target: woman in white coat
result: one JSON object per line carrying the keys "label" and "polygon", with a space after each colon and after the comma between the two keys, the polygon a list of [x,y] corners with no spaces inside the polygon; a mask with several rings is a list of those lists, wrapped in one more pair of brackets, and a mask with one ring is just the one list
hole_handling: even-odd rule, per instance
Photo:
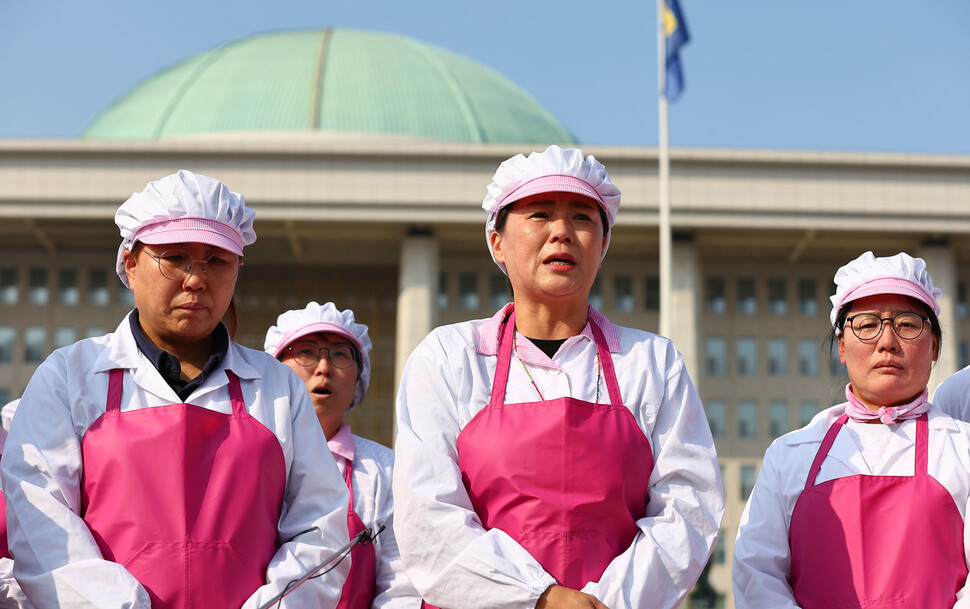
{"label": "woman in white coat", "polygon": [[923,609],[970,607],[966,586],[968,571],[966,512],[970,496],[970,426],[950,417],[927,401],[927,384],[942,338],[938,317],[940,289],[934,287],[923,260],[902,253],[878,259],[869,251],[838,270],[831,319],[840,357],[849,375],[845,402],[819,413],[808,426],[777,439],[766,452],[762,468],[741,520],[734,553],[733,580],[737,608],[909,607]]}
{"label": "woman in white coat", "polygon": [[345,414],[362,402],[368,388],[371,375],[370,353],[372,345],[366,325],[355,322],[354,312],[348,309],[341,311],[330,301],[322,305],[311,301],[304,309],[287,311],[279,316],[276,324],[268,329],[264,345],[265,351],[289,366],[305,384],[321,427],[350,493],[347,528],[351,538],[368,528],[377,536],[373,543],[358,544],[353,548],[351,569],[340,598],[338,609],[419,609],[421,600],[403,571],[393,529],[394,506],[391,488],[394,452],[385,446],[353,434],[344,419]]}
{"label": "woman in white coat", "polygon": [[680,355],[669,340],[647,332],[615,326],[589,304],[589,294],[610,239],[621,196],[601,163],[579,150],[551,146],[544,152],[510,158],[499,166],[484,202],[487,240],[492,257],[510,280],[515,299],[490,318],[436,328],[411,354],[402,377],[397,406],[398,427],[394,481],[396,505],[395,530],[408,575],[426,602],[442,608],[675,607],[686,596],[708,559],[723,514],[723,495],[713,440],[700,402]]}
{"label": "woman in white coat", "polygon": [[[234,324],[233,292],[245,246],[254,242],[253,215],[242,197],[211,177],[181,171],[151,183],[120,206],[115,217],[123,239],[116,258],[119,277],[133,291],[136,307],[110,335],[84,340],[56,351],[37,369],[22,397],[1,463],[15,576],[37,607],[257,607],[267,602],[348,541],[346,524],[348,495],[300,380],[271,356],[239,346],[230,340]],[[334,607],[349,566],[346,561],[333,573],[295,589],[279,606]]]}

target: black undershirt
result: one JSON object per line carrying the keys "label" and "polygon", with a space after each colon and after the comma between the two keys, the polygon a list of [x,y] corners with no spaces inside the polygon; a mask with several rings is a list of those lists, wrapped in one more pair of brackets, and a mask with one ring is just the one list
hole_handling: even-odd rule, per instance
{"label": "black undershirt", "polygon": [[526,337],[531,342],[542,351],[551,359],[562,345],[567,339],[561,339],[545,340]]}
{"label": "black undershirt", "polygon": [[181,366],[179,360],[171,354],[158,347],[147,338],[141,328],[139,322],[138,310],[134,309],[129,319],[131,331],[140,351],[148,358],[166,382],[183,402],[190,396],[221,363],[228,351],[229,343],[229,335],[225,325],[220,322],[213,332],[213,351],[201,373],[193,379],[188,381],[181,379]]}

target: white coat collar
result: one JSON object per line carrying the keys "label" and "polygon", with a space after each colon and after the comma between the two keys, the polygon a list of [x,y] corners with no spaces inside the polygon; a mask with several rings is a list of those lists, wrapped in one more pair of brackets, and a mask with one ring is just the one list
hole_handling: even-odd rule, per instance
{"label": "white coat collar", "polygon": [[[508,303],[491,318],[486,321],[481,331],[481,336],[477,348],[477,352],[482,355],[497,355],[500,337],[499,331],[504,321],[513,308],[513,303]],[[620,351],[619,337],[615,325],[593,307],[589,305],[588,312],[589,318],[595,321],[603,333],[608,349],[612,354]],[[596,342],[588,321],[580,335],[591,341]]]}

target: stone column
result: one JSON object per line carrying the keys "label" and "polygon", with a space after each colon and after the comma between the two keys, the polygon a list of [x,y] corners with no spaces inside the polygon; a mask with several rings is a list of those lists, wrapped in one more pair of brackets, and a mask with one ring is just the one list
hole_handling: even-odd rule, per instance
{"label": "stone column", "polygon": [[699,378],[699,366],[702,356],[699,345],[700,328],[699,309],[701,296],[701,275],[699,255],[691,234],[674,233],[672,244],[671,311],[671,338],[683,356],[691,380],[697,385]]}
{"label": "stone column", "polygon": [[400,259],[396,323],[395,367],[395,388],[398,387],[405,363],[411,352],[436,325],[437,297],[439,282],[439,246],[437,237],[428,229],[412,227],[403,241]]}
{"label": "stone column", "polygon": [[933,369],[929,384],[930,395],[932,396],[937,386],[956,371],[959,365],[959,342],[957,316],[957,273],[955,256],[952,248],[946,240],[927,240],[916,255],[924,259],[935,286],[942,289],[943,293],[939,300],[941,311],[939,318],[943,335],[943,340],[938,360]]}

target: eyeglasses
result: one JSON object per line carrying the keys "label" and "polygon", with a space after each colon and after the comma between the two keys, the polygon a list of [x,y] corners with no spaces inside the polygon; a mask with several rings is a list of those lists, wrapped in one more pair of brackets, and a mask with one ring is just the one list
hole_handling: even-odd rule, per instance
{"label": "eyeglasses", "polygon": [[330,364],[339,369],[346,369],[356,362],[354,350],[350,344],[338,344],[329,348],[323,347],[318,348],[315,343],[300,341],[286,348],[300,365],[307,368],[317,366],[322,358],[326,358]]}
{"label": "eyeglasses", "polygon": [[862,341],[871,341],[877,339],[882,334],[884,322],[889,321],[894,332],[900,339],[913,340],[920,336],[924,327],[924,322],[930,318],[913,312],[903,312],[889,318],[884,318],[872,313],[863,313],[846,318],[846,325],[850,326],[853,333]]}
{"label": "eyeglasses", "polygon": [[195,262],[201,263],[200,271],[211,281],[216,284],[228,284],[235,280],[243,263],[240,257],[226,253],[214,254],[204,260],[195,260],[187,251],[178,249],[164,251],[159,256],[145,250],[146,254],[156,260],[159,270],[163,277],[173,281],[181,281],[192,272]]}

